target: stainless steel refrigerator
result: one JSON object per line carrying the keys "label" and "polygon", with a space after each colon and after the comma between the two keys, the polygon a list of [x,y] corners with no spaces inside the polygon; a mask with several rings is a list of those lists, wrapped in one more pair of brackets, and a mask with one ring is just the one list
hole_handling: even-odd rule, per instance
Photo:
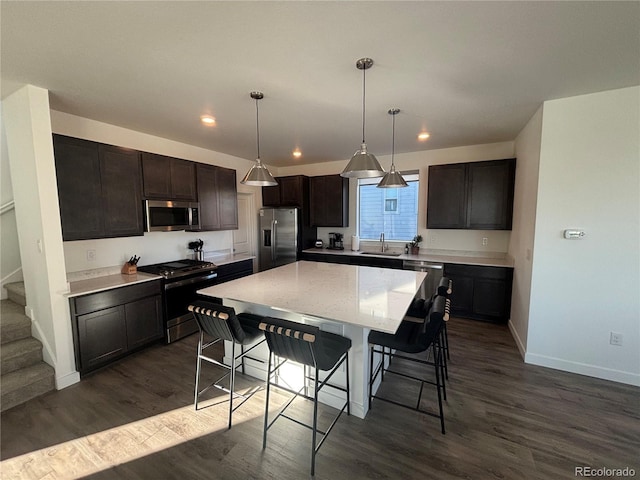
{"label": "stainless steel refrigerator", "polygon": [[299,248],[300,236],[300,230],[299,209],[291,207],[289,208],[260,208],[259,217],[260,246],[259,251],[259,270],[261,271],[290,263],[295,262]]}

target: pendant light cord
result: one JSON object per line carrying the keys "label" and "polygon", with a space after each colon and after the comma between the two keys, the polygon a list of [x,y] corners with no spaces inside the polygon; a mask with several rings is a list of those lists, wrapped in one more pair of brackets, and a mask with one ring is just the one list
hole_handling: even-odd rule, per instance
{"label": "pendant light cord", "polygon": [[257,158],[259,161],[260,157],[260,149],[259,128],[259,116],[258,103],[258,99],[255,99],[256,105],[256,129],[257,135],[256,133],[257,143]]}
{"label": "pendant light cord", "polygon": [[365,100],[366,96],[366,68],[364,68],[363,71],[363,103],[362,101],[363,106],[362,110],[363,112],[362,125],[363,123],[362,138],[362,142],[364,145],[365,141],[365,112],[366,104]]}
{"label": "pendant light cord", "polygon": [[394,167],[394,162],[395,142],[395,118],[396,114],[392,115],[392,163],[392,167]]}

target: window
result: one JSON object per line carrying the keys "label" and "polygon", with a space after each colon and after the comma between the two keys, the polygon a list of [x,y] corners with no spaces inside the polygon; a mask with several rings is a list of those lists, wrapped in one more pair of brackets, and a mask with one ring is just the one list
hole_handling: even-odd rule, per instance
{"label": "window", "polygon": [[405,188],[377,188],[380,178],[366,179],[358,179],[358,234],[362,240],[378,240],[383,231],[386,240],[407,242],[411,241],[418,231],[418,202],[419,178],[418,173],[414,171],[402,175],[409,186]]}

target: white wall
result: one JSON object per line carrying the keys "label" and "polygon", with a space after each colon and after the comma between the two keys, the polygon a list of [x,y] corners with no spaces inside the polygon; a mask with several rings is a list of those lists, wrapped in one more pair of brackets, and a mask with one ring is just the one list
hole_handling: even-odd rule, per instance
{"label": "white wall", "polygon": [[[543,115],[532,279],[526,361],[569,371],[640,385],[640,146],[640,86],[545,102]],[[564,240],[561,233],[567,228],[583,228],[587,234],[583,240]],[[610,331],[624,334],[624,346],[609,345]]]}
{"label": "white wall", "polygon": [[[510,231],[450,230],[426,230],[428,167],[431,165],[501,159],[514,157],[514,142],[503,142],[501,143],[479,145],[397,154],[394,159],[397,169],[401,171],[418,170],[420,177],[418,220],[419,233],[425,238],[421,248],[444,250],[475,251],[504,253],[508,250]],[[334,174],[341,173],[349,160],[309,165],[278,168],[274,175],[288,175],[303,174],[311,176]],[[328,232],[342,232],[345,236],[345,243],[350,244],[351,236],[356,233],[356,203],[357,181],[351,178],[350,183],[349,216],[349,228],[318,228],[318,237],[328,242]],[[387,170],[392,160],[388,155],[378,157],[379,161]],[[482,237],[488,238],[488,245],[482,246]],[[403,246],[405,242],[401,242],[398,247]]]}
{"label": "white wall", "polygon": [[514,260],[514,272],[511,311],[509,326],[521,354],[524,358],[526,350],[529,319],[531,280],[533,261],[535,224],[538,186],[538,172],[540,157],[540,149],[543,115],[543,107],[540,107],[516,139],[515,146],[517,162],[515,185],[513,223],[508,252]]}
{"label": "white wall", "polygon": [[[231,231],[222,232],[157,232],[145,233],[144,236],[64,242],[65,265],[68,273],[92,269],[115,266],[123,263],[135,254],[141,256],[140,265],[143,265],[184,258],[188,255],[187,242],[200,238],[205,242],[204,248],[205,252],[224,250],[231,250],[233,243]],[[256,209],[261,206],[261,189],[240,184],[239,182],[252,165],[252,161],[134,131],[108,124],[56,111],[51,111],[52,132],[79,138],[161,154],[198,162],[236,169],[237,187],[239,192],[255,192]],[[87,250],[95,250],[96,255],[93,261],[87,261]]]}
{"label": "white wall", "polygon": [[[3,286],[7,283],[19,281],[23,280],[21,266],[19,245],[15,212],[15,208],[5,211],[0,218],[0,278]],[[13,201],[13,191],[11,185],[11,178],[5,128],[4,122],[0,122],[0,205],[4,206]],[[3,287],[0,291],[0,295],[2,299],[7,298],[7,292]]]}
{"label": "white wall", "polygon": [[66,275],[62,252],[61,231],[49,110],[48,91],[28,85],[14,93],[3,101],[3,119],[5,126],[14,197],[21,258],[24,275],[27,303],[27,311],[32,319],[32,334],[44,343],[43,356],[46,361],[55,367],[56,387],[61,388],[79,380],[75,366],[68,300],[60,293],[66,290]]}

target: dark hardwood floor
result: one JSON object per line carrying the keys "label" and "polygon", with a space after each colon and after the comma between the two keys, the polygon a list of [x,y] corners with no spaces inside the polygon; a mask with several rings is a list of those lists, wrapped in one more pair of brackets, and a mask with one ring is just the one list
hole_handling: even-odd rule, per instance
{"label": "dark hardwood floor", "polygon": [[[316,477],[320,479],[575,479],[575,467],[608,468],[632,468],[640,478],[640,388],[524,364],[506,326],[456,319],[449,321],[451,353],[445,410],[446,436],[440,433],[438,419],[377,401],[365,420],[343,415],[317,456]],[[102,479],[300,479],[309,477],[310,431],[286,420],[279,420],[270,431],[267,448],[262,451],[263,392],[258,393],[234,414],[234,428],[226,430],[227,405],[217,396],[196,413],[192,408],[196,336],[173,344],[153,346],[89,376],[69,388],[46,395],[1,414],[1,476],[5,479],[42,479],[79,478]],[[384,388],[412,394],[418,391],[401,379],[385,376]],[[423,394],[425,407],[435,407],[435,390],[429,389]],[[296,406],[302,415],[310,410],[304,401]],[[257,384],[250,379],[242,379],[246,388]],[[333,412],[329,407],[321,419],[326,421]],[[284,397],[273,398],[274,411]],[[209,367],[206,374],[211,378],[215,372]]]}

